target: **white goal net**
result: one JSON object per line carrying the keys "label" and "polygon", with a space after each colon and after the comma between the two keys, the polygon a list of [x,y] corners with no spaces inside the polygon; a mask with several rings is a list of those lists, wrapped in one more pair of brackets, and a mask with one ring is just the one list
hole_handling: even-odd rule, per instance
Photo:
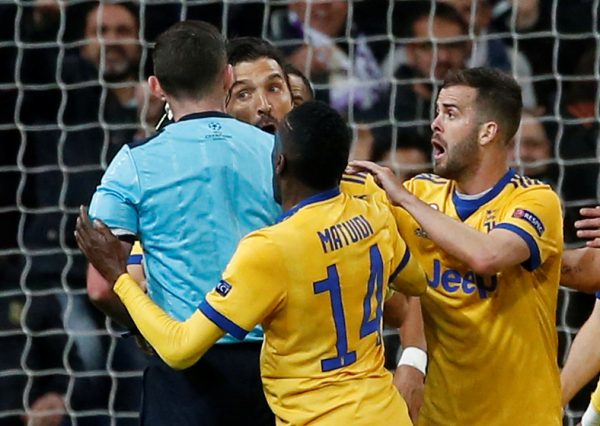
{"label": "white goal net", "polygon": [[[515,168],[554,185],[565,205],[565,238],[570,248],[580,245],[572,229],[580,207],[598,205],[599,166],[598,126],[600,117],[597,84],[600,77],[598,12],[599,0],[454,0],[443,1],[341,0],[222,0],[143,0],[135,2],[72,0],[0,0],[0,425],[32,424],[36,414],[55,415],[56,424],[137,424],[141,375],[146,361],[141,351],[88,302],[85,289],[85,262],[74,241],[73,230],[79,204],[87,204],[109,161],[121,145],[150,135],[159,116],[143,83],[151,71],[151,47],[156,35],[178,20],[199,19],[213,23],[230,37],[251,35],[270,39],[312,82],[317,98],[330,103],[347,117],[357,136],[351,155],[388,164],[407,177],[430,167],[429,124],[434,111],[432,103],[446,70],[487,64],[512,73],[522,86],[527,113],[515,145]],[[560,339],[560,364],[577,331],[590,312],[595,298],[562,288],[556,322]],[[565,424],[575,425],[589,401],[590,385],[576,397],[565,412]]]}

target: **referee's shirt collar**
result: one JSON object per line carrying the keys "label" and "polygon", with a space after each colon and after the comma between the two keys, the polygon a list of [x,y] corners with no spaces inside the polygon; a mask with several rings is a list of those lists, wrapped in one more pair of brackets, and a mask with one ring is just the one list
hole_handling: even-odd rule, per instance
{"label": "referee's shirt collar", "polygon": [[209,118],[233,118],[232,116],[223,112],[219,111],[207,111],[203,112],[199,112],[188,114],[180,118],[177,122],[185,121],[194,119]]}

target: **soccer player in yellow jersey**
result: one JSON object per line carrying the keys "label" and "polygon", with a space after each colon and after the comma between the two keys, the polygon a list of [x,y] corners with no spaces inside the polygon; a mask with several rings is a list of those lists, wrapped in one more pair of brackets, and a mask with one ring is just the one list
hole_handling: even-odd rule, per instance
{"label": "soccer player in yellow jersey", "polygon": [[[285,115],[292,109],[293,105],[299,105],[305,101],[297,102],[294,90],[294,82],[284,66],[279,51],[266,40],[250,37],[230,39],[228,46],[228,61],[233,67],[235,81],[229,94],[226,105],[227,112],[236,118],[267,130],[273,129]],[[402,306],[403,299],[395,295],[385,301],[384,317],[387,325],[399,327],[403,346],[411,348],[412,353],[416,353],[416,359],[402,358],[395,373],[395,383],[409,406],[411,417],[415,418],[422,401],[422,397],[426,359],[426,345],[422,329],[404,328],[398,321],[403,312],[398,306]],[[357,197],[367,197],[380,190],[370,176],[362,175],[349,176],[343,175],[340,184],[340,192]],[[129,273],[139,273],[134,278],[140,283],[144,280],[138,252],[131,259],[139,264],[129,264],[128,269]],[[422,321],[420,313],[416,312],[417,321]],[[282,76],[286,79],[289,84],[282,84]]]}
{"label": "soccer player in yellow jersey", "polygon": [[397,223],[403,236],[428,275],[429,289],[421,299],[429,354],[429,368],[426,381],[424,404],[417,424],[425,426],[467,425],[471,426],[542,425],[562,425],[555,317],[563,242],[560,200],[549,186],[516,174],[508,168],[509,142],[518,128],[522,106],[520,89],[514,79],[497,71],[484,68],[474,68],[450,74],[439,94],[436,104],[437,113],[433,122],[434,174],[419,175],[403,186],[389,169],[367,162],[354,163],[355,169],[371,172],[386,191],[390,202],[396,206]]}
{"label": "soccer player in yellow jersey", "polygon": [[[561,279],[561,284],[584,292],[596,292],[596,300],[592,313],[585,323],[578,332],[569,350],[568,356],[561,373],[562,397],[563,407],[589,382],[600,372],[600,307],[600,249],[600,231],[598,227],[600,220],[600,207],[595,208],[583,208],[580,212],[584,218],[575,222],[580,238],[591,238],[587,243],[587,248],[568,251],[563,257],[563,263]],[[600,381],[581,422],[582,426],[600,426]]]}
{"label": "soccer player in yellow jersey", "polygon": [[194,364],[225,332],[241,339],[256,323],[261,323],[265,332],[261,361],[261,373],[268,402],[281,425],[411,425],[406,405],[392,383],[392,375],[383,367],[382,310],[387,286],[410,295],[421,295],[426,289],[426,277],[397,232],[394,218],[385,204],[361,199],[341,193],[338,188],[348,157],[351,135],[342,118],[324,103],[308,102],[289,113],[280,127],[273,158],[276,191],[285,210],[278,224],[252,233],[243,239],[214,291],[208,294],[195,313],[185,322],[176,322],[152,302],[126,272],[123,252],[112,248],[120,244],[103,225],[92,226],[83,209],[76,231],[78,243],[90,261],[114,287],[140,331],[169,365],[179,368]]}

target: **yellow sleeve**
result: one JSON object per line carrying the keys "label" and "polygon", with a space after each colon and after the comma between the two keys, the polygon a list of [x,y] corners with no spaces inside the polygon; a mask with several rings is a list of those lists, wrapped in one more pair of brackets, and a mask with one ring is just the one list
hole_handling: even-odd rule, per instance
{"label": "yellow sleeve", "polygon": [[367,173],[360,173],[353,175],[343,174],[340,183],[340,188],[341,192],[354,197],[361,198],[369,198],[385,204],[389,206],[390,204],[385,191],[377,185],[372,175]]}
{"label": "yellow sleeve", "polygon": [[137,264],[141,264],[143,260],[143,250],[141,244],[139,240],[136,240],[133,245],[128,259],[128,265]]}
{"label": "yellow sleeve", "polygon": [[592,394],[591,399],[591,403],[596,411],[596,412],[600,413],[600,379],[599,381],[596,389]]}
{"label": "yellow sleeve", "polygon": [[172,318],[150,299],[134,280],[128,274],[124,274],[115,283],[114,290],[126,307],[136,325],[143,336],[154,348],[161,358],[172,368],[181,369],[192,365],[220,338],[224,335],[224,331],[218,327],[198,310],[184,322],[177,321]]}
{"label": "yellow sleeve", "polygon": [[392,272],[390,276],[390,284],[393,289],[410,296],[418,296],[424,294],[427,288],[427,279],[425,273],[415,257],[411,255],[410,250],[397,231],[395,223],[391,217],[389,227],[390,227],[394,246],[394,260],[392,264]]}
{"label": "yellow sleeve", "polygon": [[251,233],[241,241],[221,280],[213,291],[207,294],[204,301],[200,304],[199,309],[218,326],[229,333],[234,337],[241,340],[251,329],[277,310],[285,300],[287,279],[284,258],[276,244],[266,235],[266,230]]}
{"label": "yellow sleeve", "polygon": [[530,258],[522,264],[527,270],[532,271],[545,262],[548,257],[563,251],[562,214],[559,197],[548,187],[539,185],[524,191],[509,201],[509,205],[505,210],[505,214],[499,217],[495,229],[504,229],[514,232],[524,240],[529,247]]}

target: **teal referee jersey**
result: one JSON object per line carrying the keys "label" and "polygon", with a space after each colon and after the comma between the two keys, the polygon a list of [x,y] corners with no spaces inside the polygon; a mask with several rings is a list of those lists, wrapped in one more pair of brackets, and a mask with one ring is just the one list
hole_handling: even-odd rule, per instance
{"label": "teal referee jersey", "polygon": [[[242,237],[250,232],[273,223],[280,212],[280,208],[274,201],[270,159],[273,146],[273,136],[221,112],[208,112],[188,115],[168,126],[152,138],[124,146],[110,164],[91,202],[89,215],[104,221],[116,234],[137,236],[141,240],[144,250],[148,290],[150,297],[163,309],[178,320],[183,320],[191,316],[206,294],[214,288]],[[246,339],[257,340],[262,338],[262,330],[254,329]],[[234,342],[230,336],[225,336],[221,342]]]}

